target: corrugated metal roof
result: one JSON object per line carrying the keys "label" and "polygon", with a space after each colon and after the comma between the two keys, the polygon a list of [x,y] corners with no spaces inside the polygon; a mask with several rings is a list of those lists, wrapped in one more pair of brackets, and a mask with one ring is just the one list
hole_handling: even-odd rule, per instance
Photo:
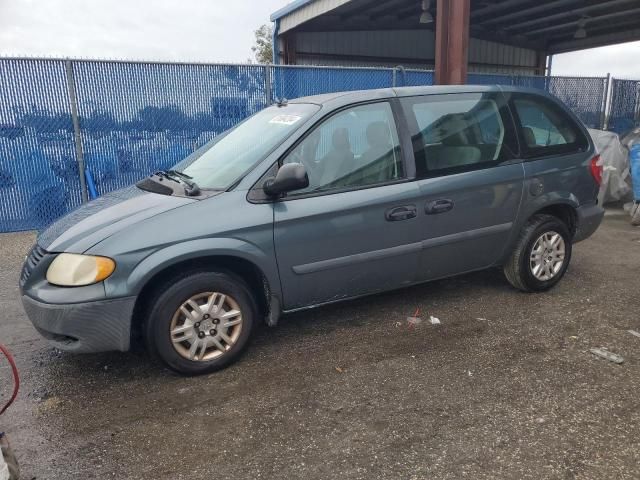
{"label": "corrugated metal roof", "polygon": [[296,0],[291,2],[284,7],[278,10],[271,15],[270,20],[275,21],[288,14],[304,6],[309,3],[310,3],[316,0]]}
{"label": "corrugated metal roof", "polygon": [[[470,23],[472,31],[485,40],[508,44],[529,50],[555,53],[607,45],[640,39],[640,0],[549,0],[545,2],[538,0],[488,0],[471,2]],[[420,0],[294,0],[271,16],[272,20],[278,20],[281,33],[292,30],[301,31],[328,31],[411,30],[416,29],[420,11]],[[438,17],[436,2],[430,2],[431,14]],[[514,50],[510,52],[499,52],[500,56],[520,55]],[[575,38],[580,29],[586,31],[586,38]],[[509,61],[520,63],[517,58]]]}
{"label": "corrugated metal roof", "polygon": [[283,33],[296,27],[304,23],[350,2],[352,0],[298,0],[288,5],[283,9],[275,13],[271,18],[280,22],[279,32]]}

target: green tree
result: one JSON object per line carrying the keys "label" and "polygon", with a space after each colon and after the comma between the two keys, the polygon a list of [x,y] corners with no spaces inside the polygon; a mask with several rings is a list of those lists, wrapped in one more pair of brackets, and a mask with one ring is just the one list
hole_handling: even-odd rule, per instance
{"label": "green tree", "polygon": [[254,32],[255,36],[255,43],[252,49],[256,62],[263,64],[268,64],[272,62],[273,56],[273,27],[267,23],[261,26]]}

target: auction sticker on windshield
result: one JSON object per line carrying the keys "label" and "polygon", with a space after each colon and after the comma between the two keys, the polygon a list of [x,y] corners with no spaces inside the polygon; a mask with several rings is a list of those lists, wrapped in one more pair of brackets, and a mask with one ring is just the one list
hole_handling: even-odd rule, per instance
{"label": "auction sticker on windshield", "polygon": [[295,115],[279,114],[270,120],[269,123],[275,124],[292,125],[299,121],[303,117]]}

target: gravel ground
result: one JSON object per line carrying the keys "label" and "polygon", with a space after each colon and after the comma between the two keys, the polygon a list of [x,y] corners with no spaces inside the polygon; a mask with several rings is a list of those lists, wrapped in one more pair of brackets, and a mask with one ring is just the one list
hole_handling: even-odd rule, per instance
{"label": "gravel ground", "polygon": [[[633,229],[622,211],[610,211],[595,237],[576,246],[570,271],[558,287],[546,294],[528,295],[512,290],[498,270],[483,272],[288,316],[274,329],[262,328],[247,354],[238,363],[219,373],[197,378],[181,378],[150,362],[143,353],[72,356],[53,350],[39,337],[24,315],[16,286],[21,262],[34,238],[32,234],[0,235],[4,267],[0,272],[0,339],[14,351],[24,381],[18,402],[0,421],[12,440],[26,479],[77,479],[100,478],[153,479],[265,478],[346,479],[639,479],[640,471],[640,340],[626,330],[640,330],[640,229]],[[419,306],[423,318],[433,314],[443,322],[437,327],[426,322],[409,329],[405,319]],[[587,351],[600,345],[624,356],[621,366],[597,358]],[[10,371],[2,364],[0,372],[1,398],[7,398]]]}

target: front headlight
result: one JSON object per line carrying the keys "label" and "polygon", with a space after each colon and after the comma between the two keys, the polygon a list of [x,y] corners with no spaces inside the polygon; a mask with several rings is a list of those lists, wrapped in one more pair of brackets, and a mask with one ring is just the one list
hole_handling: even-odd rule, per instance
{"label": "front headlight", "polygon": [[67,286],[67,287],[88,285],[99,282],[109,277],[115,269],[115,263],[112,259],[105,257],[66,253],[62,253],[57,256],[50,265],[47,271],[46,278],[49,283],[60,286]]}

